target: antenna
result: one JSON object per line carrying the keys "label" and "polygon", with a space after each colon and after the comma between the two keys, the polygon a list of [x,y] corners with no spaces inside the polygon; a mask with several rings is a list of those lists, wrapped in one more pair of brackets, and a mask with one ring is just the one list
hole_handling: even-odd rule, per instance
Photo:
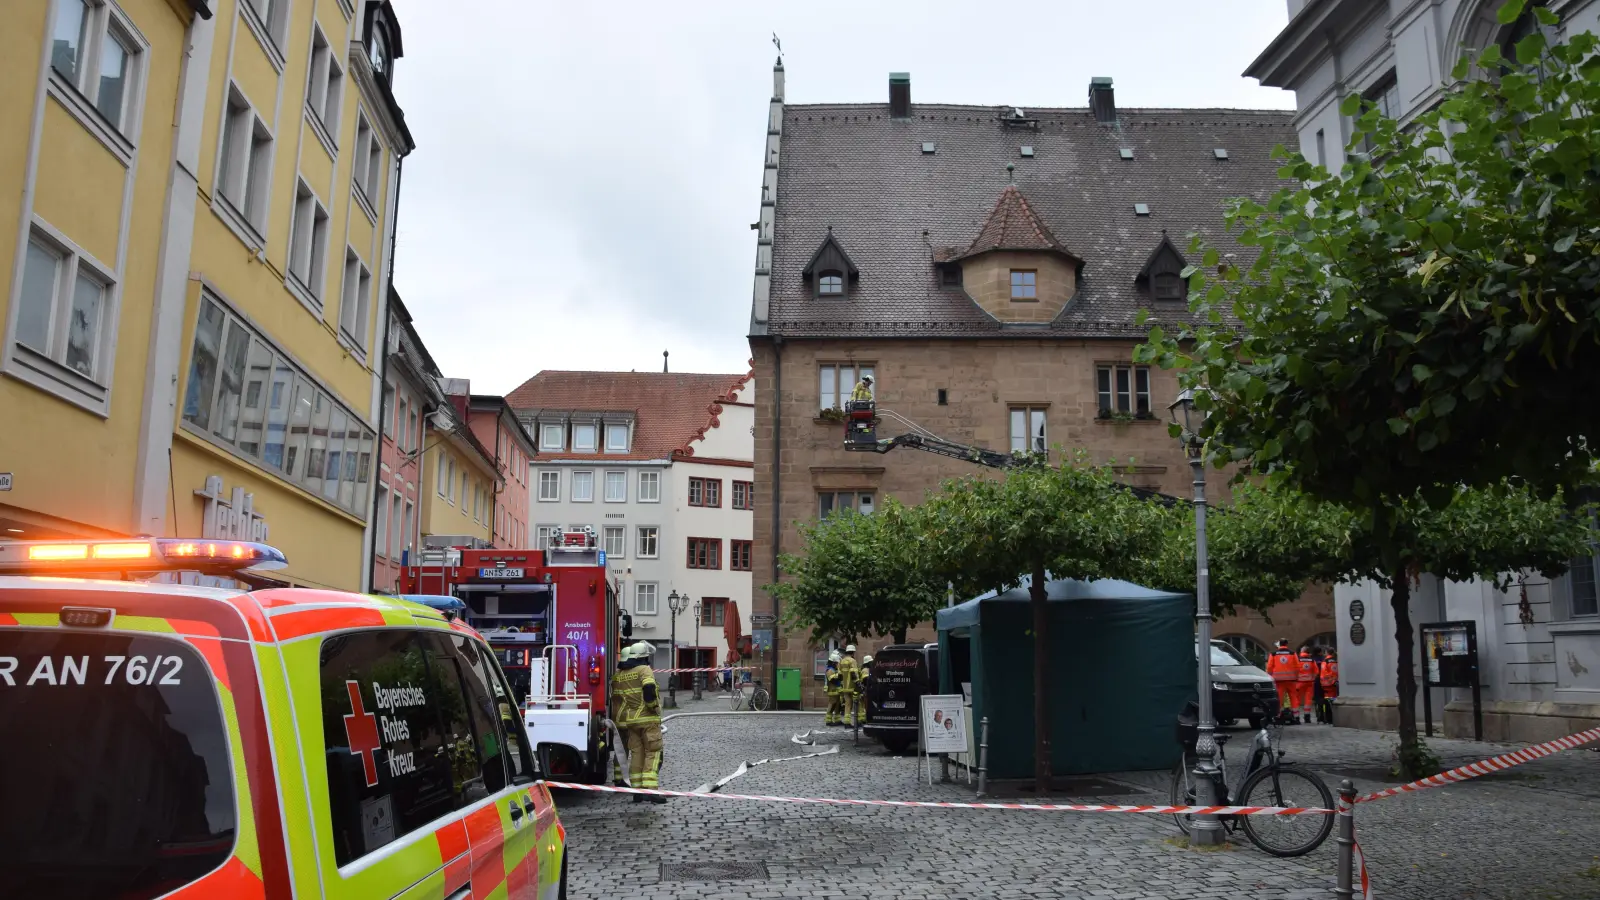
{"label": "antenna", "polygon": [[663,352],[663,373],[668,373],[668,361],[669,351],[665,350]]}

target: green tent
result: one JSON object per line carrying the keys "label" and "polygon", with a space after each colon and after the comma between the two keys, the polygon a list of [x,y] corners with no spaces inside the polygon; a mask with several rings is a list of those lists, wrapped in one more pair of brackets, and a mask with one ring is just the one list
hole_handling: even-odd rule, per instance
{"label": "green tent", "polygon": [[[1196,674],[1192,595],[1157,591],[1119,580],[1049,580],[1046,585],[1049,613],[1052,772],[1060,775],[1170,768],[1178,758],[1174,721],[1186,701],[1194,698]],[[1001,593],[991,592],[937,613],[941,692],[956,695],[964,682],[972,684],[972,728],[986,715],[989,719],[989,776],[1000,779],[1030,778],[1034,773],[1033,658],[1029,578],[1020,587]]]}

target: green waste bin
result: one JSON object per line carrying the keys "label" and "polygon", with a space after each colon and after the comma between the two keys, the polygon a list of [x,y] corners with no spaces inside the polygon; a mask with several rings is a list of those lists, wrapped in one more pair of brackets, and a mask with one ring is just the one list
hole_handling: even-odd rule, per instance
{"label": "green waste bin", "polygon": [[776,701],[779,706],[787,706],[798,707],[801,700],[801,670],[797,667],[778,668],[777,675],[777,682]]}

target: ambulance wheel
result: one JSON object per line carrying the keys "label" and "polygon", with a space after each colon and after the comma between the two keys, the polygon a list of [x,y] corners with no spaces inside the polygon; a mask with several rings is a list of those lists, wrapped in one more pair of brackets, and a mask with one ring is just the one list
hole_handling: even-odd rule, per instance
{"label": "ambulance wheel", "polygon": [[568,851],[564,847],[558,887],[557,900],[567,900],[568,896],[567,887],[567,877]]}

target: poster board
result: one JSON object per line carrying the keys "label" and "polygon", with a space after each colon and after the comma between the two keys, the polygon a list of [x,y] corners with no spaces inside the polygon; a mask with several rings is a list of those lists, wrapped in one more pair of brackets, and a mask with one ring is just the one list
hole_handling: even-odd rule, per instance
{"label": "poster board", "polygon": [[967,723],[963,695],[922,695],[921,700],[921,726],[927,753],[965,753],[968,749]]}

